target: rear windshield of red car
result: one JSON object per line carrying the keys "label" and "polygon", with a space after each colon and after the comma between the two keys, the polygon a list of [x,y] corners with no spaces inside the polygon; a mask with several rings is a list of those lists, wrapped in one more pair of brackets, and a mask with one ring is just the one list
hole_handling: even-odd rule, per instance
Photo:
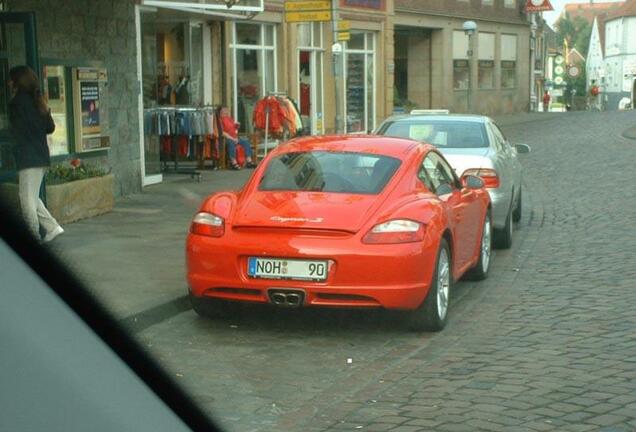
{"label": "rear windshield of red car", "polygon": [[417,141],[429,143],[441,149],[448,148],[481,148],[490,146],[484,124],[472,121],[452,120],[439,120],[413,119],[411,120],[403,120],[388,122],[381,127],[379,134],[387,136],[412,139]]}
{"label": "rear windshield of red car", "polygon": [[395,174],[402,161],[391,157],[365,153],[343,152],[316,152],[300,152],[286,153],[272,159],[269,163],[259,185],[259,191],[314,191],[340,193],[369,194],[379,194]]}

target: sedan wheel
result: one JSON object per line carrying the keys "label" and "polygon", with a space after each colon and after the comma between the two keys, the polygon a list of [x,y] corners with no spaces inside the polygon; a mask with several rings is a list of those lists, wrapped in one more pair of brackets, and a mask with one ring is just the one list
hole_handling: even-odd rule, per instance
{"label": "sedan wheel", "polygon": [[507,215],[505,224],[504,228],[495,232],[494,241],[496,247],[500,249],[509,249],[512,245],[513,234],[512,207],[512,202],[510,208]]}
{"label": "sedan wheel", "polygon": [[477,263],[467,274],[467,278],[474,280],[482,280],[487,278],[491,259],[492,247],[492,238],[491,219],[490,212],[488,212],[485,218],[482,233],[480,247],[480,255]]}
{"label": "sedan wheel", "polygon": [[451,258],[448,245],[446,240],[442,239],[438,253],[436,266],[427,297],[419,307],[411,313],[410,325],[413,330],[421,331],[425,330],[432,331],[439,331],[443,329],[447,320],[451,287],[452,287],[452,271]]}
{"label": "sedan wheel", "polygon": [[517,204],[514,211],[513,212],[513,222],[518,222],[521,220],[522,214],[522,191],[523,190],[519,189],[519,195],[517,200]]}

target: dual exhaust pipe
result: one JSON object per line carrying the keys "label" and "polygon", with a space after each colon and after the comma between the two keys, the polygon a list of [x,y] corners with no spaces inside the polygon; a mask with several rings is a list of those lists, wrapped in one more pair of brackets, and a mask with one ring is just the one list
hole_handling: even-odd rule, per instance
{"label": "dual exhaust pipe", "polygon": [[268,292],[271,303],[280,307],[295,308],[303,306],[305,294],[304,291],[298,290],[271,290]]}

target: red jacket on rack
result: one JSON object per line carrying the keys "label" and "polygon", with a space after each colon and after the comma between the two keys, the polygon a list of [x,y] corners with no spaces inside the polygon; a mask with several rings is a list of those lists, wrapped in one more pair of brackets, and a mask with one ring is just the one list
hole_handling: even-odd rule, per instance
{"label": "red jacket on rack", "polygon": [[266,120],[267,112],[269,109],[269,123],[267,129],[270,133],[282,133],[282,123],[285,118],[285,112],[276,97],[271,96],[263,99],[259,100],[255,106],[253,114],[253,121],[256,128],[264,130],[266,129]]}

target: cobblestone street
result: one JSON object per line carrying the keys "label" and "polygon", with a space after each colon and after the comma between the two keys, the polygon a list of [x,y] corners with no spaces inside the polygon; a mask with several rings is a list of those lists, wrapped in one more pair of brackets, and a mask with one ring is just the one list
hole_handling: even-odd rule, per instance
{"label": "cobblestone street", "polygon": [[[488,280],[481,282],[459,282],[454,288],[449,326],[440,334],[406,332],[397,314],[377,311],[352,311],[246,309],[241,316],[226,320],[206,320],[184,307],[155,322],[134,328],[138,337],[205,409],[230,431],[529,431],[636,431],[636,300],[636,195],[632,190],[635,141],[621,137],[622,132],[636,123],[635,113],[571,113],[515,116],[501,119],[502,129],[511,141],[531,144],[533,152],[522,157],[525,170],[523,218],[515,230],[512,250],[497,250]],[[148,251],[142,260],[151,267],[154,259],[172,277],[158,280],[156,290],[169,299],[171,293],[186,294],[181,257],[184,227],[177,227],[153,240],[163,252]],[[68,236],[59,241],[61,250],[78,241],[89,226],[125,216],[122,212],[69,226]],[[120,288],[118,299],[109,298],[123,317],[135,310],[124,307],[126,292]],[[142,221],[156,211],[132,200]],[[111,284],[120,286],[126,280],[122,272]],[[185,223],[193,208],[178,211]],[[145,278],[144,292],[151,292],[152,283]],[[133,228],[143,239],[143,223]],[[83,270],[79,249],[74,262]],[[117,247],[117,234],[113,234],[111,247]],[[146,267],[139,262],[138,278]],[[202,194],[204,185],[191,186]],[[235,186],[246,179],[242,172]]]}

